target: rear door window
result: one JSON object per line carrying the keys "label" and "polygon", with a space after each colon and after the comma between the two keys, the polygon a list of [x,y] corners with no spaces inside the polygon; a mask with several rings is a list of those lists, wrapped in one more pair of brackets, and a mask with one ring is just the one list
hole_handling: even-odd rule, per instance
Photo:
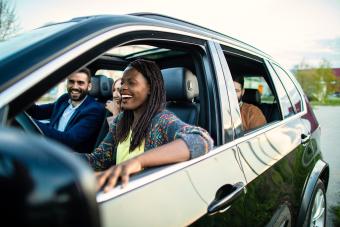
{"label": "rear door window", "polygon": [[284,118],[286,118],[294,114],[294,110],[292,105],[284,88],[280,80],[272,67],[269,66],[268,69],[271,75],[272,80],[275,86],[278,98],[280,100],[281,110]]}
{"label": "rear door window", "polygon": [[[242,103],[239,102],[240,97],[230,98],[235,100],[231,100],[235,106],[240,106],[238,115],[232,118],[238,120],[241,116],[242,120],[242,126],[244,133],[248,133],[263,127],[268,123],[276,121],[282,120],[282,116],[278,104],[278,99],[276,96],[274,87],[262,58],[248,53],[244,53],[234,49],[221,45],[225,60],[229,69],[232,80],[237,80],[243,77],[244,81],[242,99]],[[247,107],[242,110],[242,106],[247,104]],[[227,88],[231,91],[229,92],[232,93],[232,88]],[[225,81],[229,81],[228,77]],[[234,89],[235,91],[234,82],[233,84]]]}
{"label": "rear door window", "polygon": [[273,67],[279,78],[284,85],[287,92],[296,112],[297,113],[301,112],[302,108],[302,99],[296,87],[288,75],[282,68],[275,64],[272,64]]}

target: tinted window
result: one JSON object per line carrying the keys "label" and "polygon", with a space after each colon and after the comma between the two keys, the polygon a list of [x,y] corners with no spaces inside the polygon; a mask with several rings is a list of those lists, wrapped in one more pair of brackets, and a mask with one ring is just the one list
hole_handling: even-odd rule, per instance
{"label": "tinted window", "polygon": [[280,79],[284,85],[289,95],[291,101],[295,108],[295,110],[297,113],[301,112],[302,106],[302,100],[300,95],[296,87],[285,71],[277,65],[273,64],[274,69],[278,75]]}
{"label": "tinted window", "polygon": [[271,75],[272,75],[272,80],[275,86],[278,98],[281,105],[281,107],[282,113],[285,118],[295,113],[294,112],[294,111],[290,101],[286,92],[282,84],[277,75],[271,67],[268,67],[269,70]]}

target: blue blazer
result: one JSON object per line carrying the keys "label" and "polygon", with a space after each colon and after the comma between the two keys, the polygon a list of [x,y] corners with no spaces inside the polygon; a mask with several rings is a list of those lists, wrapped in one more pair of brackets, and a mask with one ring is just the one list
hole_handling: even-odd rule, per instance
{"label": "blue blazer", "polygon": [[91,96],[87,96],[83,103],[78,107],[68,122],[64,131],[65,132],[57,131],[58,122],[64,111],[68,106],[69,95],[64,93],[56,102],[42,105],[34,105],[26,111],[35,119],[38,120],[50,119],[50,123],[44,123],[37,121],[36,122],[46,136],[54,139],[72,148],[79,153],[89,153],[93,151],[97,138],[99,132],[105,117],[105,109],[103,105],[94,100]]}

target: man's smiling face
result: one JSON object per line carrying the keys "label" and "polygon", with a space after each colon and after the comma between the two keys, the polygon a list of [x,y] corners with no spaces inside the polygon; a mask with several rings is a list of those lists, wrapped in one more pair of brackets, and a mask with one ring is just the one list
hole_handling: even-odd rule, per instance
{"label": "man's smiling face", "polygon": [[70,99],[75,102],[78,102],[82,101],[87,94],[88,92],[91,88],[91,84],[89,81],[87,74],[82,72],[77,72],[75,73],[70,75],[67,80],[67,89]]}

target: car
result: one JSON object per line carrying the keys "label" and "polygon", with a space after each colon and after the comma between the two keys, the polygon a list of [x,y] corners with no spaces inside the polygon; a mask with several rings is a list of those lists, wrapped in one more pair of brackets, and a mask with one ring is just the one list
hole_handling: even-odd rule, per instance
{"label": "car", "polygon": [[[255,226],[326,226],[326,192],[329,180],[329,165],[323,160],[320,148],[320,127],[306,96],[293,75],[267,54],[252,46],[236,39],[191,23],[163,15],[148,13],[136,13],[128,15],[104,15],[75,18],[69,21],[44,26],[17,36],[0,44],[0,123],[0,137],[1,221],[9,225],[42,226]],[[85,66],[90,69],[96,82],[98,94],[93,94],[101,103],[110,98],[108,92],[113,79],[117,79],[129,62],[139,58],[155,61],[161,69],[167,93],[167,108],[175,113],[183,121],[205,128],[214,140],[214,149],[204,155],[181,163],[150,168],[132,176],[128,185],[122,189],[119,185],[107,193],[97,192],[95,176],[89,165],[75,155],[71,148],[45,137],[34,121],[25,110],[40,98],[55,92],[55,88],[70,74]],[[232,78],[239,74],[245,75],[245,94],[242,102],[249,102],[261,109],[266,119],[266,124],[248,131],[243,130],[240,108]],[[108,130],[104,123],[97,139],[98,143]]]}

